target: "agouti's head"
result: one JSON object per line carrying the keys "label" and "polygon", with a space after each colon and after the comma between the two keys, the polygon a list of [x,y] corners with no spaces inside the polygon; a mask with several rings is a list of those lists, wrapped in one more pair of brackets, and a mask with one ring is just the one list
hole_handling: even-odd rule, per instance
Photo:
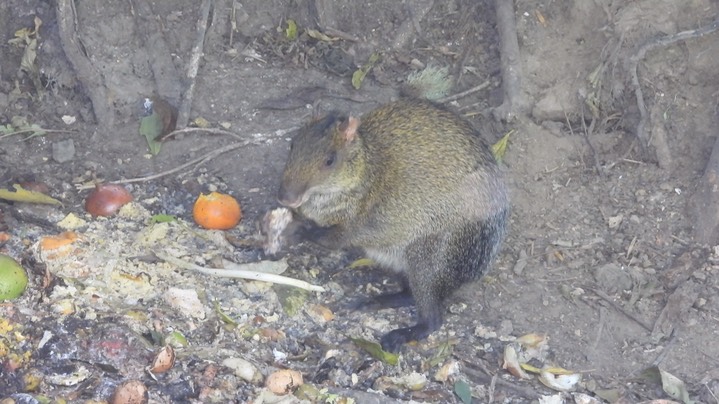
{"label": "agouti's head", "polygon": [[278,196],[279,203],[293,209],[298,208],[313,195],[330,195],[337,192],[344,191],[351,185],[356,176],[360,175],[353,161],[361,147],[357,133],[359,119],[352,117],[342,117],[335,113],[331,114],[302,128],[293,139],[291,145]]}

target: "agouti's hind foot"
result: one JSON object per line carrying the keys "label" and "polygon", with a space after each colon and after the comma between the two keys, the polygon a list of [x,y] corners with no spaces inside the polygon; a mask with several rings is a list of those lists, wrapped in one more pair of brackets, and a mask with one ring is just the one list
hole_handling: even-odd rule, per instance
{"label": "agouti's hind foot", "polygon": [[390,352],[398,352],[403,345],[411,341],[418,341],[427,338],[433,330],[426,324],[418,324],[414,326],[397,329],[390,332],[383,336],[380,341],[383,350]]}

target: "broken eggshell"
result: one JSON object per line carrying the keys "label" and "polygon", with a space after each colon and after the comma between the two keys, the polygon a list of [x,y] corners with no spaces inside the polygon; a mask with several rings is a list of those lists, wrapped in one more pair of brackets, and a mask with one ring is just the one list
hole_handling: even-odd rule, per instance
{"label": "broken eggshell", "polygon": [[541,370],[539,377],[539,381],[546,386],[557,391],[565,392],[573,390],[577,384],[581,381],[581,374],[577,373],[563,374],[559,374],[555,375],[545,368]]}
{"label": "broken eggshell", "polygon": [[284,395],[293,391],[303,384],[303,377],[300,372],[290,369],[281,369],[269,375],[266,380],[266,387],[273,393],[279,395]]}
{"label": "broken eggshell", "polygon": [[118,385],[110,400],[110,404],[145,404],[149,400],[147,388],[144,383],[139,380],[129,380]]}
{"label": "broken eggshell", "polygon": [[171,369],[174,365],[176,356],[173,347],[169,345],[166,345],[156,354],[152,364],[148,369],[150,373],[156,374],[163,373]]}

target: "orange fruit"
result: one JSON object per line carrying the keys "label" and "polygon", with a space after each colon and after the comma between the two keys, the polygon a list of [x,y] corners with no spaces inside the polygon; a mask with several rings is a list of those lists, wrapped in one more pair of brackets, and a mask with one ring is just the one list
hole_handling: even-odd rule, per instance
{"label": "orange fruit", "polygon": [[242,214],[240,206],[236,199],[229,195],[216,192],[212,192],[208,195],[202,194],[196,200],[193,207],[193,218],[196,223],[202,227],[208,229],[227,230],[237,225],[242,217]]}

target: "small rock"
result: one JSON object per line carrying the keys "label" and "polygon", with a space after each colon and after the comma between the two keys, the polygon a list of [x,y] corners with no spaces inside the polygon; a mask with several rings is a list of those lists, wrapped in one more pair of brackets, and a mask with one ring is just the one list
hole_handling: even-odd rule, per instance
{"label": "small rock", "polygon": [[694,304],[694,307],[699,309],[706,305],[707,301],[707,300],[703,298],[700,298],[696,300]]}
{"label": "small rock", "polygon": [[205,318],[205,307],[199,299],[197,292],[195,290],[189,289],[170,288],[163,296],[165,301],[172,307],[188,317],[203,319]]}
{"label": "small rock", "polygon": [[59,163],[62,163],[70,161],[74,158],[75,150],[74,141],[71,139],[67,139],[65,140],[59,141],[52,144],[52,159]]}
{"label": "small rock", "polygon": [[666,191],[671,191],[675,188],[669,183],[661,183],[659,187],[661,190]]}
{"label": "small rock", "polygon": [[449,309],[450,313],[455,314],[460,314],[464,312],[467,308],[467,304],[465,303],[460,302],[455,304],[450,305]]}
{"label": "small rock", "polygon": [[608,222],[608,226],[610,229],[614,229],[618,227],[620,227],[619,226],[623,220],[623,215],[620,214],[620,215],[609,217],[607,221]]}
{"label": "small rock", "polygon": [[600,289],[605,291],[611,294],[623,290],[629,290],[633,287],[633,282],[629,273],[616,264],[611,263],[596,268],[594,275]]}
{"label": "small rock", "polygon": [[551,133],[556,136],[562,136],[563,131],[565,126],[563,123],[556,121],[550,121],[548,120],[541,123],[542,127],[546,129]]}
{"label": "small rock", "polygon": [[497,338],[497,333],[494,331],[482,325],[478,325],[475,329],[474,334],[476,336],[483,339],[493,339]]}
{"label": "small rock", "polygon": [[73,213],[69,213],[68,215],[59,222],[57,224],[59,227],[65,230],[75,230],[79,228],[87,225],[87,222],[81,218],[80,218]]}
{"label": "small rock", "polygon": [[458,361],[454,360],[450,360],[443,365],[434,375],[434,380],[443,383],[448,381],[450,377],[452,377],[458,374],[460,370],[460,365]]}
{"label": "small rock", "polygon": [[528,263],[528,258],[527,254],[525,250],[521,250],[519,254],[519,257],[516,262],[513,269],[514,274],[518,276],[521,276]]}
{"label": "small rock", "polygon": [[497,331],[498,334],[506,336],[507,335],[511,335],[513,331],[513,325],[511,321],[509,320],[502,320]]}
{"label": "small rock", "polygon": [[233,370],[234,374],[249,383],[258,384],[262,382],[263,378],[262,374],[256,366],[250,362],[242,358],[232,357],[233,358],[228,358],[222,361],[222,365]]}
{"label": "small rock", "polygon": [[544,93],[535,105],[532,111],[532,116],[539,121],[563,121],[567,112],[571,113],[570,105],[564,100],[572,100],[574,95],[573,91],[567,83],[559,83]]}

